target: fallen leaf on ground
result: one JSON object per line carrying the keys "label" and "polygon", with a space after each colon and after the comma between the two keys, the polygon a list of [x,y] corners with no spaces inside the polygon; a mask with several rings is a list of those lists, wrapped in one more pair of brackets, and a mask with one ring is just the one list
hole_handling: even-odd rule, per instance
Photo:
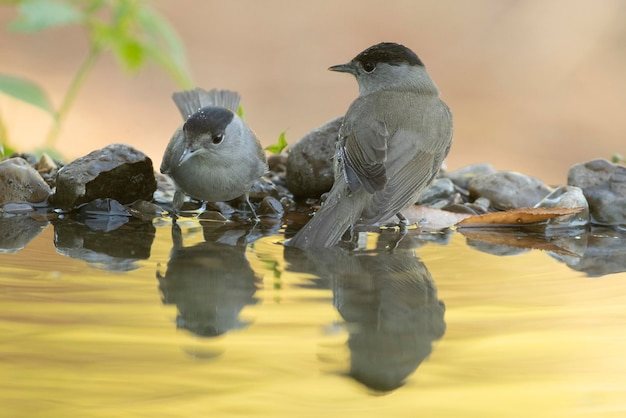
{"label": "fallen leaf on ground", "polygon": [[476,227],[486,225],[518,225],[531,224],[545,221],[556,217],[578,213],[584,209],[583,207],[578,207],[574,208],[526,208],[512,209],[507,211],[490,213],[482,215],[475,215],[467,217],[456,224],[459,228],[468,227]]}

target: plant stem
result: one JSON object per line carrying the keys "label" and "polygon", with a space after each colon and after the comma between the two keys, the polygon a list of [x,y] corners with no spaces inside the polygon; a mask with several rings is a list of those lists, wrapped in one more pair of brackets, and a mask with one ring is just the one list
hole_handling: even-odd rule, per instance
{"label": "plant stem", "polygon": [[78,93],[102,52],[102,48],[98,45],[92,44],[88,55],[75,75],[70,85],[60,106],[54,122],[45,140],[44,147],[49,149],[53,149],[58,138],[62,124],[67,116],[70,108],[77,97]]}

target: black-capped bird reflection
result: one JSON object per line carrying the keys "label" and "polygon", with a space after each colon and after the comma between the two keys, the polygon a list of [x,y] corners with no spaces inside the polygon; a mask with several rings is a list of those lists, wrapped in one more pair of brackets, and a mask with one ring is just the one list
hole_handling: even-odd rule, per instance
{"label": "black-capped bird reflection", "polygon": [[175,224],[172,228],[173,246],[164,276],[157,272],[157,277],[164,304],[176,304],[178,311],[177,328],[186,329],[201,337],[213,337],[221,335],[231,330],[244,328],[249,324],[241,321],[238,316],[246,305],[254,304],[258,301],[254,296],[260,281],[251,268],[245,253],[246,246],[252,234],[250,230],[241,225],[230,227],[214,223],[209,223],[203,227],[206,241],[190,247],[184,247],[179,226]]}
{"label": "black-capped bird reflection", "polygon": [[350,351],[350,363],[348,375],[374,391],[389,392],[403,385],[405,381],[432,352],[432,343],[445,334],[445,304],[437,298],[437,291],[431,276],[425,265],[416,257],[413,250],[397,249],[390,252],[349,252],[339,248],[308,253],[307,258],[315,263],[317,273],[322,281],[328,279],[333,291],[333,304],[347,324],[349,335],[347,343]]}

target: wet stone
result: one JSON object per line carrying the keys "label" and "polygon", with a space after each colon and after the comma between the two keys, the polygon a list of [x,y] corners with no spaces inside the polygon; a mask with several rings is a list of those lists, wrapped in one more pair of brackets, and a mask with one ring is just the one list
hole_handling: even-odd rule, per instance
{"label": "wet stone", "polygon": [[589,207],[581,189],[573,186],[561,186],[556,189],[538,203],[535,207],[552,208],[571,208],[584,207],[583,211],[575,214],[562,216],[548,220],[546,224],[550,227],[573,227],[587,225],[589,222]]}
{"label": "wet stone", "polygon": [[284,215],[284,210],[282,204],[275,198],[270,196],[266,196],[261,202],[258,211],[258,215],[281,217]]}
{"label": "wet stone", "polygon": [[594,223],[608,225],[626,224],[626,167],[601,159],[597,159],[589,162],[577,164],[571,167],[568,173],[568,185],[580,187],[589,204],[590,213]]}
{"label": "wet stone", "polygon": [[339,117],[310,132],[290,147],[287,163],[287,174],[286,178],[287,186],[295,197],[309,197],[318,198],[324,193],[330,190],[334,182],[333,157],[335,153],[337,135],[344,117]]}
{"label": "wet stone", "polygon": [[132,147],[121,144],[114,144],[95,151],[68,164],[58,171],[56,185],[57,189],[53,199],[53,204],[65,210],[70,210],[81,204],[89,202],[99,198],[110,198],[118,201],[123,204],[128,204],[140,199],[151,200],[156,187],[156,182],[152,162],[146,155]]}
{"label": "wet stone", "polygon": [[49,196],[51,191],[48,185],[37,171],[25,160],[19,157],[15,157],[0,162],[0,203],[9,202],[20,202],[39,203],[45,201]]}
{"label": "wet stone", "polygon": [[431,206],[437,204],[435,203],[439,201],[446,200],[446,204],[455,193],[455,187],[453,182],[448,178],[441,177],[443,178],[437,178],[419,199],[418,204],[423,205],[427,205]]}
{"label": "wet stone", "polygon": [[492,203],[493,207],[500,210],[506,210],[516,208],[526,208],[533,207],[552,191],[551,189],[538,179],[515,172],[505,171],[491,174],[476,176],[470,180],[468,188],[471,197],[476,198],[483,197],[489,199]]}
{"label": "wet stone", "polygon": [[470,180],[476,177],[496,173],[496,171],[492,165],[487,163],[483,163],[479,164],[476,164],[464,167],[456,171],[443,174],[443,177],[449,178],[454,184],[463,189],[467,190]]}

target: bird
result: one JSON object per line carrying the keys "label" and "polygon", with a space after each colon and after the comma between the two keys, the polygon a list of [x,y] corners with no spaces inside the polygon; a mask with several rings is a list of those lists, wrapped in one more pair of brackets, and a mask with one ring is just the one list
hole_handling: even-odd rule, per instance
{"label": "bird", "polygon": [[249,198],[249,191],[255,181],[268,171],[265,153],[259,141],[253,132],[237,114],[241,97],[235,91],[213,89],[209,91],[199,88],[173,93],[173,99],[184,120],[183,124],[175,131],[164,152],[160,172],[170,176],[176,185],[176,190],[173,201],[174,214],[178,213],[186,195],[205,202],[219,202],[228,201],[243,196],[251,210],[254,219],[258,219]]}
{"label": "bird", "polygon": [[369,225],[390,221],[395,215],[403,222],[402,210],[415,203],[433,181],[451,147],[453,131],[452,112],[439,96],[439,90],[429,75],[421,59],[410,49],[398,43],[383,42],[367,48],[348,63],[332,66],[328,70],[351,74],[357,79],[359,95],[348,109],[339,130],[334,158],[334,183],[325,201],[315,215],[285,244],[303,249],[332,247],[338,243],[345,232],[359,222]]}

